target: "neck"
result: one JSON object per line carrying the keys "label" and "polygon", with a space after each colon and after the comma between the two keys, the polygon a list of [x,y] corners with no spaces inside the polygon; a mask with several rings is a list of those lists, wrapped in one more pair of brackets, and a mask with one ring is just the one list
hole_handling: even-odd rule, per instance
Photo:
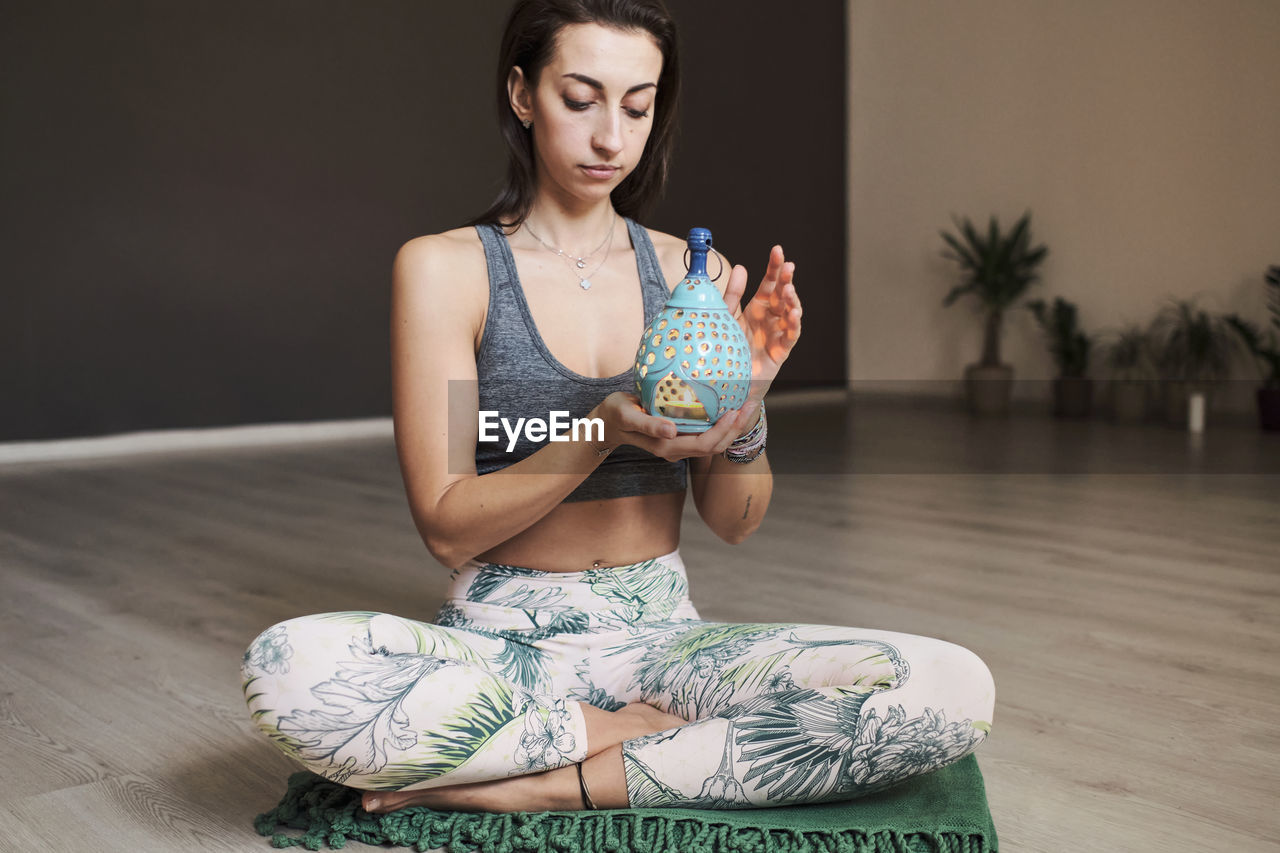
{"label": "neck", "polygon": [[[588,205],[565,205],[540,193],[532,205],[526,221],[541,240],[573,256],[583,256],[594,251],[606,238],[611,225],[615,225],[615,214],[610,200],[606,198]],[[536,244],[535,238],[526,233],[529,242]]]}

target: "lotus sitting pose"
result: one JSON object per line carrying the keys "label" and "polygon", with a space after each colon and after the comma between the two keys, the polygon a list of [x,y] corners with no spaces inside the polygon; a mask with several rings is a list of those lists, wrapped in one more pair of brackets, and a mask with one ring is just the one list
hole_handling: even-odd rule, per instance
{"label": "lotus sitting pose", "polygon": [[[412,517],[430,554],[452,573],[447,599],[433,620],[384,613],[346,612],[301,616],[268,628],[244,656],[244,686],[253,720],[271,742],[314,772],[364,791],[365,808],[381,812],[414,805],[477,811],[653,807],[745,808],[854,798],[950,763],[973,751],[989,733],[995,691],[989,670],[973,652],[951,643],[905,633],[815,624],[723,624],[704,620],[692,603],[679,538],[685,500],[724,543],[723,560],[762,523],[772,496],[764,398],[802,334],[796,264],[778,244],[766,251],[756,294],[743,305],[748,271],[727,261],[718,288],[751,347],[752,378],[746,400],[699,434],[679,434],[671,420],[640,407],[631,375],[638,340],[685,274],[683,240],[639,223],[662,190],[673,148],[680,77],[675,24],[660,0],[520,0],[507,18],[495,89],[509,161],[507,182],[489,209],[458,229],[413,238],[401,247],[393,265],[391,324],[395,441]],[[604,431],[572,441],[479,442],[480,411],[531,419],[558,410],[600,421]],[[762,205],[760,216],[786,215]]]}

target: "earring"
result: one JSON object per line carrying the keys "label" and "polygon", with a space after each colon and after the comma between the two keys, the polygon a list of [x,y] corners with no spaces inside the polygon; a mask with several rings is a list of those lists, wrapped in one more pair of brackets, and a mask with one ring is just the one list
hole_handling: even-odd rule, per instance
{"label": "earring", "polygon": [[527,118],[522,120],[523,127],[527,130],[527,129],[531,128],[532,124],[532,120]]}

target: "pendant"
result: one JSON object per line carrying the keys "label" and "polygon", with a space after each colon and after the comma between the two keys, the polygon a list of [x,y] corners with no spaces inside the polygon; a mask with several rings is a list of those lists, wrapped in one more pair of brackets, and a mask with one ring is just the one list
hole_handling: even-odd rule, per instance
{"label": "pendant", "polygon": [[590,289],[591,283],[589,279],[580,279],[580,286],[584,291]]}

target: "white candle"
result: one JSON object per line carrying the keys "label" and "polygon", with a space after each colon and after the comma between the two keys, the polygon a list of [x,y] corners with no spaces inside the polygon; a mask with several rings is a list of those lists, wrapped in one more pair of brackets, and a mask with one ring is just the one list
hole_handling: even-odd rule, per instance
{"label": "white candle", "polygon": [[1191,433],[1203,433],[1205,425],[1205,407],[1206,399],[1204,393],[1197,391],[1190,394],[1188,400],[1188,428]]}

